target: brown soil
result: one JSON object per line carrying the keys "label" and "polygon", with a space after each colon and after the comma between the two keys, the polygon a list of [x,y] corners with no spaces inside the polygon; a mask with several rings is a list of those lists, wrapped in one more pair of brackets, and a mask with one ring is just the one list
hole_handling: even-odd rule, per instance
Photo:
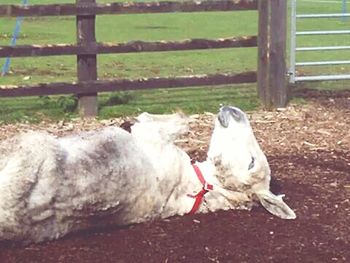
{"label": "brown soil", "polygon": [[[297,94],[308,99],[307,105],[292,105],[285,109],[280,109],[275,112],[260,111],[249,114],[257,137],[269,160],[273,174],[272,191],[286,194],[285,201],[296,211],[297,220],[285,221],[272,216],[259,206],[250,211],[221,211],[216,213],[179,217],[120,228],[115,227],[73,234],[60,240],[23,247],[13,244],[3,244],[0,248],[0,262],[282,262],[350,262],[350,92],[323,92],[303,90]],[[213,114],[194,115],[190,133],[177,142],[189,153],[193,159],[200,160],[204,159],[212,126]],[[45,129],[52,133],[60,135],[108,125],[120,124],[121,120],[99,121],[50,124],[46,123],[35,126],[25,124],[0,126],[0,140],[19,131],[31,129]]]}

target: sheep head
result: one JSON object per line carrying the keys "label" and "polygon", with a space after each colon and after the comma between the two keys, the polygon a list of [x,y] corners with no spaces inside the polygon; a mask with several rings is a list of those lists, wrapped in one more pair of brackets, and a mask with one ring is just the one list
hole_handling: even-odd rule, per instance
{"label": "sheep head", "polygon": [[165,143],[172,143],[180,136],[184,134],[188,131],[188,125],[189,119],[185,115],[180,112],[171,114],[159,115],[145,112],[136,117],[136,122],[131,128],[131,132],[134,136],[153,142],[153,141],[157,142],[159,141]]}
{"label": "sheep head", "polygon": [[296,217],[294,212],[284,203],[281,196],[277,196],[270,192],[270,168],[266,157],[260,148],[249,122],[247,115],[237,107],[225,106],[221,108],[215,121],[215,125],[210,144],[208,154],[208,160],[214,164],[216,169],[216,176],[225,188],[233,191],[244,192],[253,199],[258,199],[263,206],[271,213],[281,218],[288,219],[293,219]]}

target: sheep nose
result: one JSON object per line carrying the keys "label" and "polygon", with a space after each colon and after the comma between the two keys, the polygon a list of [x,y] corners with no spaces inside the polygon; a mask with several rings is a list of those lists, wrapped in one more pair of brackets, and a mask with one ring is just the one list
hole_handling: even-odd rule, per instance
{"label": "sheep nose", "polygon": [[221,107],[218,115],[218,119],[221,125],[226,128],[229,126],[230,119],[231,117],[237,122],[241,121],[242,118],[240,110],[236,108],[228,106],[224,106],[222,107]]}
{"label": "sheep nose", "polygon": [[242,116],[241,111],[237,108],[229,106],[225,106],[221,108],[220,111],[221,112],[225,114],[227,114],[231,115],[234,119],[234,120],[238,122],[242,120]]}

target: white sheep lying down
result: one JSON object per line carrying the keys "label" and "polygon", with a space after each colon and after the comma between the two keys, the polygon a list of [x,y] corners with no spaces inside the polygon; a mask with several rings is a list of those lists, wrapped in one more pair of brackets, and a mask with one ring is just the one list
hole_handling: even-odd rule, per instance
{"label": "white sheep lying down", "polygon": [[271,213],[281,218],[292,219],[296,217],[294,213],[283,201],[281,196],[276,196],[269,191],[270,173],[269,165],[254,136],[246,115],[239,108],[225,106],[220,109],[211,140],[207,160],[197,164],[207,184],[207,189],[202,194],[203,200],[199,199],[197,208],[193,209],[196,198],[190,197],[202,191],[203,186],[198,178],[188,155],[173,143],[177,137],[187,131],[188,118],[180,114],[164,115],[152,115],[144,112],[137,118],[138,122],[133,126],[131,134],[119,128],[113,127],[60,138],[41,132],[29,132],[1,142],[0,147],[0,240],[12,240],[26,242],[38,242],[55,239],[78,230],[111,225],[124,225],[189,213],[203,213],[224,209],[250,209],[254,201],[258,200]]}

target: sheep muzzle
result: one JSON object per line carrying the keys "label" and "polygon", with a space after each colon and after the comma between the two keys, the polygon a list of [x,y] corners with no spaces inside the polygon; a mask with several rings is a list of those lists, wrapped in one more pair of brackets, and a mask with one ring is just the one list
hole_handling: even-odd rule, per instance
{"label": "sheep muzzle", "polygon": [[239,122],[243,121],[245,119],[244,116],[243,112],[237,108],[228,106],[225,106],[221,107],[218,115],[218,119],[222,127],[226,128],[230,125],[229,124],[232,117],[234,121]]}

